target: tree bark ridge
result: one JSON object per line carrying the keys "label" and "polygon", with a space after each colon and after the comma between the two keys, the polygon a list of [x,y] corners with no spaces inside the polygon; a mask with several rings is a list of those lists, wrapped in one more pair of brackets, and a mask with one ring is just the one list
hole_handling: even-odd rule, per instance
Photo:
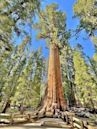
{"label": "tree bark ridge", "polygon": [[58,46],[55,44],[51,44],[50,47],[49,63],[48,70],[48,87],[46,99],[44,99],[43,106],[39,112],[40,115],[41,113],[46,115],[50,114],[55,115],[55,114],[57,110],[60,111],[65,111],[67,109],[67,105],[66,101],[64,97],[64,94],[62,84],[61,72],[60,63],[59,53]]}

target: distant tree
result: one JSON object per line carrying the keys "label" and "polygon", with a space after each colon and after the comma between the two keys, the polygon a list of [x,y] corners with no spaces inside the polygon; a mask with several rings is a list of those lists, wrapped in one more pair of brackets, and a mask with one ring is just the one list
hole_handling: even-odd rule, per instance
{"label": "distant tree", "polygon": [[1,97],[0,104],[0,108],[1,112],[5,113],[10,106],[10,104],[20,106],[18,105],[25,106],[33,106],[34,108],[38,105],[41,98],[40,93],[40,89],[43,82],[43,80],[45,68],[44,58],[41,53],[40,49],[37,51],[36,52],[32,51],[32,53],[27,50],[27,47],[29,38],[26,38],[22,44],[18,45],[12,53],[10,57],[2,62],[2,66],[0,63],[1,68],[5,69],[3,70],[5,71],[0,70],[0,93]]}
{"label": "distant tree", "polygon": [[97,94],[96,92],[96,88],[97,86],[94,80],[94,78],[91,71],[90,72],[90,67],[88,63],[87,61],[86,63],[85,57],[81,51],[77,49],[75,50],[74,51],[74,60],[75,76],[76,92],[76,98],[78,103],[77,104],[81,106],[89,107],[94,109],[96,105],[95,104]]}
{"label": "distant tree", "polygon": [[[96,57],[97,41],[97,37],[96,33],[97,29],[97,1],[95,0],[87,0],[89,1],[85,0],[87,1],[83,0],[77,0],[74,6],[74,10],[75,16],[76,17],[80,19],[80,23],[77,29],[77,30],[81,31],[79,30],[85,30],[89,37],[92,41],[94,43],[95,49],[94,57],[92,58],[90,58],[88,57],[89,60],[88,61],[87,70],[86,69],[88,76],[85,77],[91,76],[89,77],[92,78],[88,80],[88,83],[91,82],[91,86],[90,86],[92,90],[91,93],[92,95],[89,94],[92,101],[92,105],[91,103],[92,107],[94,102],[94,106],[97,103],[95,99],[97,95],[95,91],[96,91],[97,83],[95,78],[97,77],[96,75],[97,71],[96,73],[97,69],[96,71],[97,64],[96,66],[96,59],[95,61]],[[89,71],[89,75],[88,73]]]}
{"label": "distant tree", "polygon": [[15,92],[15,89],[17,85],[17,81],[20,75],[24,65],[26,64],[25,48],[28,42],[29,38],[26,38],[23,42],[22,44],[21,44],[17,47],[16,48],[7,59],[2,62],[2,63],[5,67],[6,73],[3,75],[2,70],[1,73],[0,80],[3,76],[3,78],[2,82],[3,80],[4,82],[2,86],[2,105],[3,103],[2,107],[2,111],[3,113],[6,112],[6,111],[9,106],[6,105],[11,105],[7,103],[10,103],[10,99],[12,95],[13,96]]}
{"label": "distant tree", "polygon": [[11,41],[13,33],[14,31],[19,36],[22,30],[23,33],[23,31],[24,30],[20,29],[19,25],[25,25],[27,21],[31,21],[32,23],[32,19],[35,15],[35,14],[40,7],[40,1],[38,0],[32,0],[34,1],[28,0],[29,1],[23,0],[9,0],[11,1],[4,0],[0,0],[0,49],[3,48],[8,51],[10,51],[12,48]]}
{"label": "distant tree", "polygon": [[32,107],[34,108],[37,107],[40,101],[41,97],[40,92],[41,86],[43,82],[43,72],[45,69],[45,63],[43,66],[44,59],[41,54],[41,51],[39,50],[35,52],[33,52],[31,53],[27,60],[26,66],[24,68],[17,82],[19,84],[16,87],[15,95],[12,98],[12,103],[18,105],[19,107],[19,105],[23,106]]}
{"label": "distant tree", "polygon": [[90,35],[94,33],[95,31],[96,29],[97,31],[97,21],[96,23],[97,17],[97,1],[95,0],[90,0],[86,1],[82,0],[77,0],[76,4],[75,2],[74,8],[75,16],[78,16],[80,19],[80,27],[83,27],[81,28],[86,29],[87,33],[88,31]]}
{"label": "distant tree", "polygon": [[95,0],[77,0],[77,1],[74,6],[74,10],[75,16],[79,18],[80,20],[80,24],[77,30],[85,30],[88,34],[90,38],[91,38],[94,43],[97,42],[97,37],[96,33],[97,29],[97,1]]}
{"label": "distant tree", "polygon": [[68,42],[68,44],[65,43],[64,49],[63,47],[60,54],[61,60],[62,75],[62,79],[64,90],[65,90],[64,93],[66,97],[68,102],[68,106],[71,107],[76,106],[75,91],[75,81],[74,83],[75,77],[74,63],[73,60],[73,51]]}
{"label": "distant tree", "polygon": [[[40,7],[40,1],[38,0],[31,1],[29,0],[28,1],[22,0],[19,1],[15,0],[9,0],[11,1],[4,0],[6,1],[2,0],[0,2],[0,97],[1,101],[0,105],[1,109],[1,112],[6,112],[7,109],[10,105],[11,101],[10,101],[12,96],[14,96],[16,88],[16,87],[18,84],[17,80],[18,80],[20,75],[21,75],[23,69],[27,62],[27,57],[26,52],[27,54],[27,49],[26,49],[30,40],[30,39],[24,30],[20,27],[21,25],[25,27],[25,24],[28,22],[32,23],[35,15],[38,11]],[[24,34],[25,34],[25,38],[23,42],[20,45],[16,46],[13,44],[12,43],[12,39],[14,34],[18,36],[19,37],[21,33]]]}

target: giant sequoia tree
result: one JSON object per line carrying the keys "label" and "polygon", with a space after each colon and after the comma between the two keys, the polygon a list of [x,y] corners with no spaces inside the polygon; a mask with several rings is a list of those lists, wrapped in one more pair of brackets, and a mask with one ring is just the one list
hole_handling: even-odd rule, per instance
{"label": "giant sequoia tree", "polygon": [[38,23],[36,23],[35,28],[39,29],[38,37],[46,39],[46,41],[48,41],[50,49],[49,61],[48,72],[48,82],[47,93],[44,99],[44,101],[41,110],[39,112],[40,114],[44,114],[44,112],[46,116],[51,115],[53,115],[57,113],[57,111],[64,110],[68,109],[67,108],[66,100],[64,99],[64,95],[63,91],[61,75],[60,61],[59,54],[59,48],[63,45],[61,41],[64,36],[65,41],[66,35],[67,37],[66,26],[65,22],[66,18],[65,13],[62,12],[57,10],[57,6],[56,4],[52,4],[52,5],[47,6],[45,10],[44,11],[40,11],[40,15],[39,13],[40,18]]}

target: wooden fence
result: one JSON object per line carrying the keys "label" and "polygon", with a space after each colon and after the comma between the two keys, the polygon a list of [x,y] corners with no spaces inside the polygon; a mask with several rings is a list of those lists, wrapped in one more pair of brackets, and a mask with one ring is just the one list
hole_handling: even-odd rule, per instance
{"label": "wooden fence", "polygon": [[[66,112],[61,112],[61,118],[68,124],[66,125],[71,125],[72,127],[72,129],[76,129],[74,128],[79,129],[97,129],[97,128],[96,124],[95,126],[89,125],[89,123],[86,123],[85,125],[85,121],[84,121],[80,118],[76,117],[74,113]],[[1,113],[0,116],[0,123],[9,124],[20,123],[24,123],[28,121],[34,122],[33,121],[33,115],[31,114],[24,114],[22,115],[18,113],[10,114],[5,114]]]}

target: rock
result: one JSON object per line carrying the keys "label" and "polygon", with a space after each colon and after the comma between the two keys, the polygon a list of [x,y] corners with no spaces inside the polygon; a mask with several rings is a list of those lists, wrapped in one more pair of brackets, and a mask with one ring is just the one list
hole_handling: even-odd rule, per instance
{"label": "rock", "polygon": [[97,109],[90,109],[89,112],[93,114],[97,114]]}
{"label": "rock", "polygon": [[91,116],[92,115],[88,112],[86,112],[85,115],[85,117],[90,118]]}

